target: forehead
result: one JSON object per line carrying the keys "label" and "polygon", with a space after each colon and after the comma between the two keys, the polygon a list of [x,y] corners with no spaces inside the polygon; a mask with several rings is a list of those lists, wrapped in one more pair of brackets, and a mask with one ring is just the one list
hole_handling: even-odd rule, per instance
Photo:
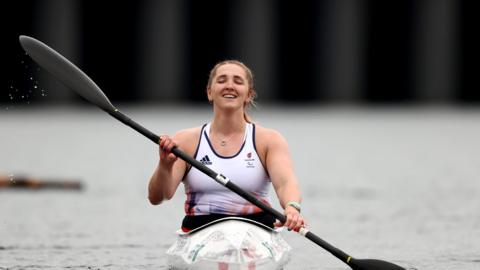
{"label": "forehead", "polygon": [[244,69],[240,66],[235,64],[228,63],[218,67],[216,71],[216,77],[224,75],[237,76],[242,76],[240,77],[246,78],[246,73]]}

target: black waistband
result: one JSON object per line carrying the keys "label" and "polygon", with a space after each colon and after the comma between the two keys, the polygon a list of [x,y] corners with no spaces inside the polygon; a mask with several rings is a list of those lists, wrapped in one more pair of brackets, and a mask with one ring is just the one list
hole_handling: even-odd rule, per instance
{"label": "black waistband", "polygon": [[238,217],[247,218],[263,224],[271,228],[275,228],[274,227],[275,218],[269,214],[264,212],[260,212],[260,213],[248,215],[233,215],[213,214],[205,215],[189,216],[185,216],[182,222],[182,229],[187,230],[192,230],[213,221],[221,218],[230,217]]}

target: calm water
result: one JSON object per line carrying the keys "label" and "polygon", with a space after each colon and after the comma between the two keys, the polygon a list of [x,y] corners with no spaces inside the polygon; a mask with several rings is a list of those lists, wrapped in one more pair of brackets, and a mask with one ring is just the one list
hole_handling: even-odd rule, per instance
{"label": "calm water", "polygon": [[[280,130],[289,142],[304,198],[304,215],[308,220],[311,230],[327,241],[358,258],[385,259],[406,267],[429,270],[455,269],[480,270],[480,110],[463,110],[443,108],[415,109],[308,108],[302,109],[259,108],[253,115],[259,123]],[[24,174],[41,177],[81,179],[87,186],[84,192],[38,191],[0,191],[0,269],[166,269],[164,253],[174,239],[174,232],[181,222],[184,196],[181,188],[174,199],[160,206],[150,206],[147,200],[147,182],[157,162],[157,149],[154,144],[96,108],[74,109],[31,109],[27,107],[0,112],[0,171],[15,175]],[[155,132],[170,134],[181,128],[200,125],[210,118],[210,110],[179,108],[123,108],[124,113]],[[285,239],[296,249],[288,269],[349,269],[329,254],[295,233],[285,232]]]}

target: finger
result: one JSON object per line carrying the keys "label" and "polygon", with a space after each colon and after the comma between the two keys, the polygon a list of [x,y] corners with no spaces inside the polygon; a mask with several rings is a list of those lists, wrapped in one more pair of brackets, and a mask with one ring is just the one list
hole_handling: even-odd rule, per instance
{"label": "finger", "polygon": [[169,142],[170,144],[171,139],[170,137],[166,135],[162,135],[161,137],[160,150],[160,158],[163,159],[167,159],[170,152],[168,148]]}
{"label": "finger", "polygon": [[290,231],[291,230],[297,227],[299,216],[297,215],[292,215],[292,220],[289,226]]}
{"label": "finger", "polygon": [[305,227],[305,223],[302,217],[299,216],[299,218],[297,222],[297,224],[293,230],[297,232],[303,227]]}
{"label": "finger", "polygon": [[169,151],[170,151],[176,146],[176,142],[172,140],[171,140],[169,145],[168,148],[169,146]]}
{"label": "finger", "polygon": [[290,231],[290,227],[292,220],[292,213],[291,215],[290,213],[286,215],[286,220],[284,224],[284,226],[288,228]]}
{"label": "finger", "polygon": [[165,151],[170,152],[172,148],[176,146],[176,143],[170,138],[169,137],[167,141],[166,139],[165,147],[164,145]]}
{"label": "finger", "polygon": [[169,160],[172,162],[177,160],[177,156],[173,155],[175,154],[170,153],[168,156]]}
{"label": "finger", "polygon": [[160,151],[159,149],[160,155],[160,159],[162,159],[162,160],[166,158],[167,156],[169,154],[160,147]]}
{"label": "finger", "polygon": [[168,140],[168,136],[162,135],[160,140],[160,144],[159,145],[161,150],[163,150],[165,146],[166,141]]}
{"label": "finger", "polygon": [[297,226],[294,228],[292,229],[296,232],[300,232],[299,231],[306,226],[302,225],[299,223],[298,226]]}
{"label": "finger", "polygon": [[167,153],[171,152],[170,151],[169,146],[169,139],[166,139],[163,144],[161,148],[162,150],[163,151]]}

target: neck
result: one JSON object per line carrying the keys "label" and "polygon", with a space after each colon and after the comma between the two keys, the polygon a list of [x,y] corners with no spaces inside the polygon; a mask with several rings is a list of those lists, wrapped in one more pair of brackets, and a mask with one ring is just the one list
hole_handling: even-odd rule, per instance
{"label": "neck", "polygon": [[243,110],[236,113],[231,113],[231,114],[224,112],[219,113],[214,111],[214,118],[211,124],[211,130],[221,134],[225,134],[225,135],[234,133],[239,132],[243,132],[246,124],[246,121],[243,114]]}

